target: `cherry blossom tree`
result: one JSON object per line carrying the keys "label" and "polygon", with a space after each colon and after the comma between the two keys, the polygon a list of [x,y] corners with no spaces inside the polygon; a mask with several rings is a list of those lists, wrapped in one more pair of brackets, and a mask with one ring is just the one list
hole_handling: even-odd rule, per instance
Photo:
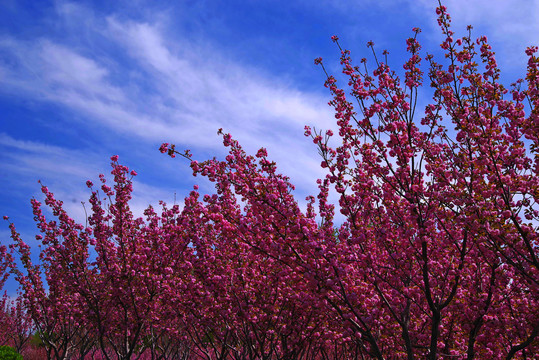
{"label": "cherry blossom tree", "polygon": [[[441,5],[437,10],[439,24],[445,37],[441,46],[446,54],[447,64],[436,63],[431,55],[425,56],[430,65],[428,77],[434,91],[433,100],[419,120],[416,115],[419,90],[423,84],[418,28],[407,42],[410,59],[405,63],[404,83],[374,52],[375,68],[370,70],[364,59],[362,67],[353,66],[349,51],[341,48],[336,37],[332,37],[341,50],[341,63],[351,89],[350,101],[344,90],[337,88],[335,77],[328,75],[326,85],[334,96],[330,104],[335,107],[341,145],[335,148],[328,146],[332,133],[306,131],[318,146],[329,175],[319,183],[323,194],[332,186],[340,195],[339,206],[346,220],[340,228],[334,259],[342,259],[333,274],[338,285],[332,305],[352,322],[370,356],[377,358],[391,356],[436,358],[440,356],[495,358],[530,357],[537,351],[538,315],[536,310],[538,298],[537,183],[537,117],[537,47],[528,48],[527,89],[518,81],[510,92],[499,82],[500,71],[485,36],[473,41],[470,26],[468,35],[454,40],[446,7]],[[529,104],[529,114],[524,113],[524,100]],[[484,71],[475,61],[479,55]]]}
{"label": "cherry blossom tree", "polygon": [[[387,51],[381,59],[369,41],[375,62],[353,65],[350,51],[342,48],[336,35],[332,38],[341,52],[341,62],[350,92],[338,87],[336,78],[326,72],[322,58],[315,59],[327,76],[325,84],[333,96],[338,133],[305,128],[317,147],[328,175],[318,180],[319,194],[307,197],[306,210],[297,203],[290,180],[279,172],[263,147],[251,157],[230,134],[219,131],[229,154],[222,160],[195,161],[189,152],[177,152],[175,145],[163,143],[160,152],[187,157],[194,175],[205,177],[215,184],[215,193],[202,195],[195,185],[182,206],[160,203],[160,210],[150,207],[137,219],[130,208],[133,171],[118,162],[118,156],[112,156],[112,188],[102,174],[98,190],[89,180],[91,210],[85,225],[76,223],[45,185],[41,188],[55,221],[45,219],[39,200],[31,200],[39,232],[40,263],[31,262],[31,251],[11,223],[12,250],[18,254],[22,267],[16,265],[6,247],[0,247],[0,286],[5,280],[8,267],[21,286],[19,316],[29,316],[51,359],[98,357],[108,359],[150,358],[155,359],[447,359],[532,359],[539,350],[538,188],[539,154],[539,60],[536,47],[529,47],[526,77],[507,88],[500,83],[500,70],[485,36],[474,40],[469,26],[467,36],[455,37],[446,8],[440,4],[436,12],[444,40],[441,45],[445,58],[436,62],[434,56],[422,53],[416,28],[405,44],[410,55],[401,77],[387,65]],[[432,100],[421,113],[418,103],[424,98],[424,80],[430,85]],[[331,204],[330,191],[337,192],[338,204]],[[344,216],[342,223],[335,220],[336,210]]]}

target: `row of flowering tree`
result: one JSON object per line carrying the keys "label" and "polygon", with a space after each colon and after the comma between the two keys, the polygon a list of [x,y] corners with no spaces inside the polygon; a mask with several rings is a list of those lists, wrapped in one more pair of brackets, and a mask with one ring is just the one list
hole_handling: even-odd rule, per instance
{"label": "row of flowering tree", "polygon": [[[328,175],[318,181],[320,191],[317,197],[308,196],[304,211],[292,195],[293,185],[277,171],[264,149],[249,157],[229,134],[221,134],[229,153],[225,160],[191,161],[192,172],[215,183],[216,193],[201,196],[196,185],[182,206],[147,208],[143,218],[135,218],[129,207],[134,172],[118,163],[118,156],[112,157],[112,188],[101,174],[99,187],[88,181],[91,208],[85,225],[76,223],[44,185],[41,191],[56,220],[46,220],[40,201],[32,200],[34,216],[41,234],[35,238],[41,245],[40,264],[32,263],[30,249],[10,223],[13,253],[2,247],[0,265],[8,266],[21,286],[19,313],[33,320],[27,329],[36,330],[50,359],[92,358],[115,359],[149,358],[154,359],[429,359],[533,359],[539,351],[539,262],[538,258],[539,142],[539,77],[537,47],[528,48],[527,77],[508,90],[499,83],[500,72],[485,36],[474,41],[470,35],[455,39],[445,7],[437,8],[446,59],[439,65],[431,55],[421,57],[416,28],[407,45],[410,56],[402,79],[375,55],[375,66],[353,66],[349,51],[340,48],[343,73],[349,78],[350,94],[339,88],[333,75],[326,77],[338,125],[338,146],[332,148],[334,133],[305,128],[317,146]],[[428,80],[434,91],[432,101],[418,119],[416,108],[424,76],[420,62],[429,62]],[[160,152],[191,158],[165,142]],[[340,196],[337,207],[328,201],[331,188]],[[341,224],[333,223],[336,207],[345,218]],[[21,267],[10,256],[17,253]]]}

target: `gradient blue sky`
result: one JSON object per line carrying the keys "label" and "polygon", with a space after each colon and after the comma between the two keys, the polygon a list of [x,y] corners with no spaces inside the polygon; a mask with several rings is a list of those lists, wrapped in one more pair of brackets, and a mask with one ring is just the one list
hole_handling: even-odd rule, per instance
{"label": "gradient blue sky", "polygon": [[[232,134],[251,154],[264,145],[281,171],[291,177],[299,201],[316,192],[315,180],[323,175],[314,145],[302,135],[304,125],[333,129],[335,120],[327,103],[331,97],[323,86],[324,74],[312,63],[315,57],[322,56],[330,71],[337,74],[339,53],[329,36],[336,34],[357,60],[370,55],[365,42],[373,40],[378,50],[389,49],[389,64],[400,70],[404,58],[405,40],[415,25],[424,29],[419,38],[425,51],[436,53],[442,38],[435,21],[436,0],[282,0],[72,1],[3,0],[0,5],[0,216],[8,215],[30,245],[36,232],[29,202],[31,197],[42,198],[37,181],[41,179],[65,204],[66,209],[79,221],[84,221],[84,210],[79,202],[88,200],[89,191],[84,184],[89,178],[95,182],[99,173],[110,173],[109,157],[118,153],[121,162],[140,173],[135,179],[133,207],[139,215],[150,204],[156,205],[160,199],[172,204],[175,193],[179,204],[195,183],[200,184],[202,192],[212,192],[211,184],[192,176],[187,161],[167,158],[157,150],[162,142],[176,143],[179,149],[189,148],[198,160],[225,155],[222,143],[216,132],[219,127]],[[507,83],[524,76],[526,46],[539,43],[539,1],[517,0],[444,0],[452,16],[454,31],[463,36],[467,24],[474,24],[474,35],[487,35],[495,51]],[[0,226],[0,242],[10,244],[8,222]]]}

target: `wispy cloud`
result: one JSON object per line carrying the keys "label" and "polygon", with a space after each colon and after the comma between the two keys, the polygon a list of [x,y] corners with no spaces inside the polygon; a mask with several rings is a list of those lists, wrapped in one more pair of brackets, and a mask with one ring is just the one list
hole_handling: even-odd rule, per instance
{"label": "wispy cloud", "polygon": [[[167,33],[160,23],[128,21],[111,15],[105,22],[88,20],[84,22],[86,36],[107,36],[115,51],[93,56],[91,48],[81,52],[75,47],[44,38],[27,41],[5,36],[0,40],[0,51],[10,59],[1,65],[2,83],[0,91],[6,93],[59,105],[76,113],[91,124],[95,122],[122,136],[134,136],[142,141],[155,142],[167,141],[179,143],[183,147],[222,152],[222,146],[214,134],[219,127],[230,132],[251,152],[262,146],[267,147],[272,158],[300,185],[311,184],[320,173],[315,151],[307,139],[303,138],[303,126],[307,124],[327,128],[332,126],[332,113],[324,96],[300,91],[276,77],[231,61],[210,45],[200,46]],[[62,16],[82,16],[74,4],[63,8]],[[88,123],[78,123],[77,126],[86,127]]]}
{"label": "wispy cloud", "polygon": [[[466,25],[474,25],[473,36],[487,35],[494,46],[493,50],[497,53],[502,69],[515,73],[519,76],[524,76],[524,67],[527,60],[524,50],[530,45],[539,45],[539,23],[537,19],[539,15],[539,0],[533,0],[524,1],[518,0],[477,0],[472,2],[457,0],[446,0],[442,2],[447,8],[452,18],[452,26],[458,37],[466,34]],[[434,10],[438,5],[436,1],[424,0],[413,1],[425,14],[430,20],[431,29],[435,30],[438,26],[435,21]]]}
{"label": "wispy cloud", "polygon": [[[3,154],[3,169],[11,175],[2,181],[10,188],[25,186],[32,190],[32,195],[39,199],[42,197],[39,186],[36,181],[40,180],[55,194],[56,198],[64,201],[66,210],[77,222],[84,223],[86,218],[86,214],[81,202],[87,202],[91,193],[85,184],[86,180],[92,179],[97,189],[100,184],[97,180],[98,171],[106,168],[106,162],[100,153],[76,150],[67,151],[66,149],[52,145],[31,141],[18,140],[0,132],[0,148]],[[144,210],[149,205],[158,206],[158,200],[172,202],[175,195],[160,187],[138,181],[135,177],[133,198],[131,208],[137,216],[142,216]],[[111,181],[110,176],[105,176]],[[109,173],[109,169],[105,173]]]}
{"label": "wispy cloud", "polygon": [[[521,76],[527,60],[524,51],[528,45],[539,45],[539,21],[539,0],[476,0],[472,1],[456,0],[443,0],[442,4],[446,6],[452,18],[452,27],[458,37],[466,35],[466,25],[474,25],[473,36],[487,35],[497,54],[497,58],[502,69],[515,74],[515,76]],[[404,39],[411,33],[411,28],[415,26],[424,28],[419,41],[430,46],[426,49],[431,52],[437,49],[436,45],[442,41],[441,34],[436,19],[435,8],[439,5],[437,0],[384,0],[342,1],[322,0],[315,2],[299,0],[303,4],[322,11],[338,13],[339,21],[346,25],[347,32],[357,37],[368,35],[379,47],[388,49],[391,55],[400,49]],[[393,40],[398,40],[399,47],[394,48]],[[408,31],[401,35],[402,30]]]}

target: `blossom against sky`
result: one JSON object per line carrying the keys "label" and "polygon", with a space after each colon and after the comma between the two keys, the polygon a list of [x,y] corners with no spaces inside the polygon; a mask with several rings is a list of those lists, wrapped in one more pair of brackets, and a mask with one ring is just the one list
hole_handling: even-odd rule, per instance
{"label": "blossom against sky", "polygon": [[[321,55],[330,71],[337,73],[339,52],[329,37],[337,34],[356,60],[371,55],[365,45],[371,39],[379,51],[389,50],[389,64],[400,71],[405,58],[405,41],[414,26],[424,29],[419,38],[425,51],[436,52],[442,39],[435,20],[436,0],[286,0],[73,1],[4,0],[0,4],[0,187],[0,215],[8,215],[30,244],[35,233],[29,198],[41,198],[38,179],[49,187],[77,220],[84,221],[85,215],[81,201],[88,201],[89,191],[84,184],[89,179],[95,182],[99,173],[109,174],[110,155],[119,155],[120,162],[137,171],[133,206],[139,215],[150,204],[156,206],[159,200],[180,203],[194,184],[201,184],[201,192],[212,192],[211,185],[199,178],[192,178],[187,161],[168,158],[158,152],[161,142],[175,143],[179,149],[190,149],[197,160],[224,156],[225,150],[216,132],[219,127],[230,133],[251,153],[265,146],[281,172],[291,177],[299,201],[316,192],[315,180],[323,175],[314,145],[302,134],[305,125],[326,129],[335,127],[322,71],[312,61]],[[454,29],[458,35],[464,35],[466,24],[474,24],[474,35],[487,35],[497,54],[504,78],[508,83],[525,75],[525,46],[539,43],[539,1],[502,0],[444,1],[452,17]],[[4,244],[11,242],[5,222],[0,231],[0,241]]]}

